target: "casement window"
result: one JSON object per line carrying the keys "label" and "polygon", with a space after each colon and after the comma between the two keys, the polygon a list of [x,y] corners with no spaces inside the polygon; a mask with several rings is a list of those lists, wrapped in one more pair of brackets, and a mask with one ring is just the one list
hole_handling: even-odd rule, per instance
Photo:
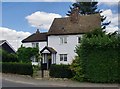
{"label": "casement window", "polygon": [[39,43],[32,43],[32,47],[38,48],[39,47]]}
{"label": "casement window", "polygon": [[67,61],[67,54],[60,54],[60,61]]}
{"label": "casement window", "polygon": [[67,42],[67,37],[65,35],[64,37],[60,37],[60,44],[66,44]]}
{"label": "casement window", "polygon": [[78,37],[78,43],[81,43],[81,37]]}
{"label": "casement window", "polygon": [[32,62],[36,62],[36,57],[34,56],[32,56],[31,59]]}

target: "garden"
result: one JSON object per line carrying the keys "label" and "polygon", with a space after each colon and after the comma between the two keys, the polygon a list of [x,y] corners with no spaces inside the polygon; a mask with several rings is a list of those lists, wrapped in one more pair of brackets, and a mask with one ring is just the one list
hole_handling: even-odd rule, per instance
{"label": "garden", "polygon": [[33,76],[33,73],[37,71],[35,70],[38,70],[38,66],[33,66],[30,59],[32,56],[36,56],[37,59],[39,55],[38,52],[38,48],[29,48],[31,47],[26,48],[21,46],[16,53],[9,53],[5,51],[2,49],[0,49],[0,55],[2,55],[2,59],[0,63],[1,68],[2,66],[1,72],[6,73],[20,74],[24,75],[28,75]]}

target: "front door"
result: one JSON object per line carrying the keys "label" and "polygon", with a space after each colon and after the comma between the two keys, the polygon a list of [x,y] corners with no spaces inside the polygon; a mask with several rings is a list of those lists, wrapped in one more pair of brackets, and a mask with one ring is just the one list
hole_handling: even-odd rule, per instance
{"label": "front door", "polygon": [[47,54],[47,68],[49,69],[52,62],[51,55],[52,54]]}

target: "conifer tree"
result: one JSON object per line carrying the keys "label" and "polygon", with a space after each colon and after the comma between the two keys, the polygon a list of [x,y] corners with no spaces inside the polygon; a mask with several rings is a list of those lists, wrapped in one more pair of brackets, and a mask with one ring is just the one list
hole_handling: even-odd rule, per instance
{"label": "conifer tree", "polygon": [[[70,16],[71,12],[74,8],[79,8],[79,14],[82,15],[87,15],[99,13],[102,13],[102,11],[98,10],[98,6],[97,8],[98,4],[98,2],[93,2],[95,1],[91,0],[88,2],[76,2],[71,5],[73,6],[70,6],[70,11],[67,11],[69,12],[65,15]],[[112,22],[108,22],[104,23],[104,22],[106,18],[104,15],[102,17],[101,15],[101,20],[102,24],[101,22],[101,28],[103,29],[107,28],[105,27],[111,23]]]}

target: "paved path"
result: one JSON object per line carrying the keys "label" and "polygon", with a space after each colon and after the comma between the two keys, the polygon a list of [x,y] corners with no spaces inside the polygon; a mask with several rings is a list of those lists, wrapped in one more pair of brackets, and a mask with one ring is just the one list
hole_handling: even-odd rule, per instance
{"label": "paved path", "polygon": [[[118,84],[103,84],[89,83],[82,83],[74,81],[68,80],[56,80],[42,79],[34,79],[28,76],[19,75],[9,74],[3,74],[2,76],[3,82],[2,82],[4,86],[8,85],[7,86],[11,83],[14,83],[12,87],[14,87],[15,82],[17,86],[17,84],[20,85],[18,84],[23,84],[23,87],[29,85],[27,86],[40,87],[114,87],[112,88],[117,87],[118,87]],[[10,86],[11,88],[11,85]]]}

